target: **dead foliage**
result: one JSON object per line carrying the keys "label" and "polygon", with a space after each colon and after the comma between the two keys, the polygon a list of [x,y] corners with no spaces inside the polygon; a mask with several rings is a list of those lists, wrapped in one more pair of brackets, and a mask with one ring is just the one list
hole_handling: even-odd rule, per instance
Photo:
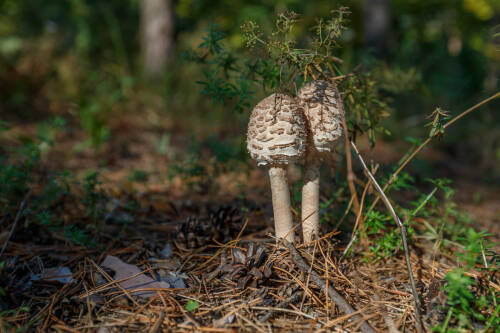
{"label": "dead foliage", "polygon": [[[364,325],[373,331],[410,332],[416,329],[412,294],[404,256],[401,252],[391,258],[373,263],[354,250],[354,255],[342,258],[343,245],[336,241],[338,232],[331,232],[309,246],[295,245],[306,266],[307,270],[296,262],[287,248],[271,239],[268,231],[255,221],[259,208],[242,214],[241,203],[235,202],[230,205],[200,210],[197,218],[207,224],[217,215],[227,221],[218,225],[226,230],[205,230],[204,239],[211,239],[188,247],[178,232],[193,221],[193,214],[181,203],[153,216],[165,218],[174,211],[179,221],[169,222],[148,221],[145,217],[122,236],[117,236],[118,223],[111,219],[103,237],[111,241],[102,248],[88,249],[53,240],[55,245],[37,245],[37,235],[28,243],[10,242],[4,256],[5,263],[0,280],[6,294],[4,308],[18,308],[18,311],[3,313],[1,320],[10,327],[32,331],[87,332],[154,332],[167,331],[171,332],[302,331],[328,332],[333,331],[359,332]],[[422,302],[422,311],[427,329],[442,321],[445,315],[440,309],[446,298],[440,287],[447,271],[454,267],[453,260],[429,252],[432,247],[423,240],[412,245],[410,257]],[[347,314],[329,294],[321,290],[331,288],[354,310]],[[490,280],[478,273],[470,272],[472,277],[499,290],[498,280]],[[70,277],[55,276],[57,272],[69,273]]]}

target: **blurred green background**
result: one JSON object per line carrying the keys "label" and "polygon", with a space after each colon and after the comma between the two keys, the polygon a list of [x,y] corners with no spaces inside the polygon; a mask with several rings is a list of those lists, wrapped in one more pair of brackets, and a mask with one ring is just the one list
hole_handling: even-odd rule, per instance
{"label": "blurred green background", "polygon": [[[392,134],[381,137],[386,144],[402,142],[410,136],[425,138],[429,129],[424,126],[430,120],[425,118],[438,106],[455,115],[499,90],[498,76],[500,61],[500,0],[410,0],[334,1],[264,0],[260,1],[226,0],[205,1],[197,0],[82,0],[54,1],[32,0],[0,0],[0,120],[13,126],[42,123],[59,116],[71,131],[83,131],[84,135],[75,139],[74,149],[102,151],[120,130],[128,131],[115,124],[121,119],[134,115],[147,120],[152,131],[157,131],[158,152],[164,152],[168,145],[178,145],[188,150],[199,144],[206,145],[222,160],[245,158],[244,139],[246,123],[251,106],[240,112],[233,112],[234,105],[213,102],[211,98],[200,93],[203,65],[188,60],[188,51],[197,49],[211,24],[216,24],[225,35],[221,43],[239,59],[256,56],[245,48],[240,27],[247,20],[257,21],[266,31],[272,28],[276,14],[285,10],[292,10],[302,15],[297,33],[299,42],[316,19],[341,6],[348,6],[351,12],[336,55],[344,61],[340,69],[347,74],[355,68],[373,73],[379,91],[389,103],[392,116],[384,119],[383,124]],[[443,140],[436,144],[452,160],[450,170],[464,166],[480,180],[500,181],[500,115],[498,102],[493,102],[458,123],[448,130]],[[254,89],[250,95],[250,106],[270,91]]]}

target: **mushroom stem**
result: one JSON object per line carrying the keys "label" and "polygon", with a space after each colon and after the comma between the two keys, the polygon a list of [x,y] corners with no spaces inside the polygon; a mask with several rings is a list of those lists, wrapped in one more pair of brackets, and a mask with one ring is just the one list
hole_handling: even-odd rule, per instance
{"label": "mushroom stem", "polygon": [[320,164],[316,158],[308,154],[306,160],[306,167],[304,183],[302,189],[302,212],[301,216],[303,239],[305,243],[311,242],[313,238],[319,236],[319,194],[320,172]]}
{"label": "mushroom stem", "polygon": [[274,165],[269,168],[269,174],[271,186],[273,209],[275,224],[275,233],[277,238],[284,238],[290,242],[294,242],[294,234],[292,220],[290,197],[287,177],[286,166],[284,165]]}

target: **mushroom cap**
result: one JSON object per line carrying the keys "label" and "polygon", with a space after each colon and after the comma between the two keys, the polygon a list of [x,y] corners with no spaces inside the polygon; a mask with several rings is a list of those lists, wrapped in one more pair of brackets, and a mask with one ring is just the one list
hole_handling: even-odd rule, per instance
{"label": "mushroom cap", "polygon": [[296,99],[285,94],[275,93],[264,99],[256,105],[251,114],[248,126],[247,139],[247,148],[252,158],[257,161],[258,165],[279,164],[285,164],[305,156],[307,134],[305,117]]}
{"label": "mushroom cap", "polygon": [[339,93],[337,87],[333,84],[323,80],[317,80],[306,84],[301,88],[297,95],[304,110],[307,121],[308,129],[312,135],[310,135],[310,140],[313,144],[315,149],[320,152],[328,152],[333,151],[336,142],[342,135],[342,120],[343,110],[342,101]]}

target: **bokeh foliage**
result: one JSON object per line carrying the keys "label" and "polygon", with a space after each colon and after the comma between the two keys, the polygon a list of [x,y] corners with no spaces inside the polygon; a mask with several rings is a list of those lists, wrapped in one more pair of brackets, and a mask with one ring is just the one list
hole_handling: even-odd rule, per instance
{"label": "bokeh foliage", "polygon": [[[108,121],[117,114],[135,109],[136,104],[147,103],[151,92],[160,96],[168,107],[165,116],[175,116],[188,110],[192,117],[204,118],[209,111],[221,112],[212,121],[232,116],[230,110],[246,111],[261,96],[257,90],[247,84],[248,75],[226,87],[225,93],[239,98],[222,110],[198,95],[198,91],[209,92],[215,85],[198,86],[196,80],[211,83],[218,78],[201,71],[199,65],[187,65],[181,54],[200,45],[203,36],[215,23],[224,34],[224,52],[213,50],[224,62],[224,76],[231,71],[236,58],[244,58],[247,54],[241,25],[249,21],[259,25],[263,32],[273,31],[275,15],[287,11],[300,12],[300,18],[290,33],[299,49],[311,44],[309,28],[318,24],[317,18],[326,16],[333,10],[348,6],[351,13],[336,37],[335,56],[343,60],[338,66],[338,72],[349,73],[355,69],[360,75],[356,80],[363,80],[373,91],[365,91],[365,100],[352,106],[367,114],[378,107],[371,97],[371,92],[384,97],[383,101],[392,108],[393,117],[383,121],[395,140],[402,139],[407,135],[421,135],[426,121],[425,116],[438,106],[454,114],[497,90],[500,55],[497,23],[500,6],[499,0],[390,1],[390,24],[382,56],[365,44],[363,30],[364,22],[363,1],[289,0],[265,1],[196,1],[180,0],[174,3],[176,52],[164,76],[154,87],[143,83],[141,73],[140,34],[140,0],[80,0],[59,2],[0,0],[0,114],[7,119],[23,114],[24,119],[38,119],[55,114],[64,115],[77,113],[79,126],[87,131],[89,139],[83,146],[100,147],[109,137]],[[476,160],[481,160],[488,170],[498,173],[497,163],[500,158],[500,137],[493,125],[500,119],[497,112],[483,112],[468,118],[447,134],[441,144],[458,154],[462,151],[473,151],[464,156]],[[269,91],[277,87],[278,70],[272,63],[261,60],[259,64],[249,61],[240,66],[259,66],[253,73],[269,84],[263,91]],[[499,105],[494,103],[485,108],[493,111]],[[472,149],[480,145],[485,149]]]}

